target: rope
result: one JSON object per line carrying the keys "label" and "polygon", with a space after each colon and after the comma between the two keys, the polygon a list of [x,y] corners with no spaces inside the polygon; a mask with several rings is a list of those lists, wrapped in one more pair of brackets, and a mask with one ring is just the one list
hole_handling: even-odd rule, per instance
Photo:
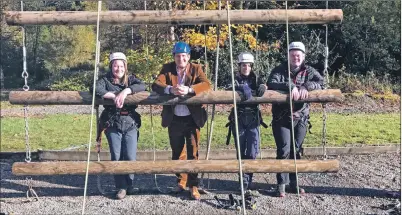
{"label": "rope", "polygon": [[102,0],[98,1],[97,21],[96,34],[96,43],[95,64],[95,69],[93,81],[93,91],[92,100],[91,113],[90,128],[88,146],[88,151],[87,162],[85,180],[84,194],[83,198],[82,213],[83,215],[85,213],[86,195],[87,193],[88,175],[90,160],[91,146],[92,138],[93,122],[93,118],[95,106],[95,94],[97,75],[98,77],[100,54],[99,30],[100,20],[100,15],[102,4]]}
{"label": "rope", "polygon": [[[257,126],[258,131],[259,145],[260,159],[263,159],[262,147],[261,134],[261,128],[260,124],[258,124],[258,128]],[[259,52],[258,47],[257,47],[256,48],[256,55],[255,62],[259,61],[258,60],[259,54]],[[257,29],[256,36],[257,46],[258,46],[258,25],[256,29]],[[257,113],[257,122],[259,123],[260,121],[260,115],[261,114]],[[260,77],[259,70],[257,70],[257,81]],[[260,104],[258,104],[257,106],[259,113],[260,111]],[[258,1],[256,1],[256,11],[258,8]],[[256,63],[255,64],[254,66],[256,69]],[[262,117],[262,114],[261,115]]]}
{"label": "rope", "polygon": [[[154,130],[153,110],[153,107],[154,106],[150,105],[151,125],[151,131],[153,146],[153,161],[156,161],[156,144]],[[149,70],[149,61],[148,54],[149,56],[148,41],[148,25],[145,25],[146,30],[145,33],[145,40],[146,50],[145,48],[146,54],[147,70]],[[161,193],[166,194],[169,192],[163,192],[160,188],[157,182],[157,174],[154,174],[154,181],[156,189]],[[147,8],[147,3],[148,2],[144,1],[144,9],[146,12]]]}
{"label": "rope", "polygon": [[[238,158],[239,170],[241,190],[241,195],[243,204],[242,205],[243,210],[243,214],[246,215],[246,208],[244,192],[243,179],[242,160],[241,158],[240,147],[238,127],[237,109],[236,100],[236,94],[235,87],[233,87],[232,90],[234,108],[235,128],[236,133],[237,153]],[[233,62],[232,41],[231,34],[230,13],[229,2],[228,0],[226,1],[226,5],[228,24],[229,45],[230,51],[230,58],[231,72],[232,86],[235,86],[234,73]]]}
{"label": "rope", "polygon": [[[328,24],[325,24],[325,52],[324,71],[324,89],[327,89],[328,85],[328,59],[329,55],[328,42]],[[323,122],[322,137],[323,155],[323,159],[325,160],[327,159],[327,155],[326,144],[327,143],[326,136],[327,129],[326,126],[327,115],[326,114],[326,103],[324,103],[322,104],[323,112]],[[328,9],[328,1],[326,1],[326,9]]]}
{"label": "rope", "polygon": [[[217,25],[217,41],[216,45],[217,47],[216,51],[215,68],[215,79],[214,86],[213,90],[216,91],[217,89],[219,62],[219,54],[220,48],[219,44],[220,36],[220,25]],[[215,109],[216,105],[214,104],[213,103],[212,107],[211,124],[208,131],[209,136],[208,134],[207,150],[205,160],[208,160],[210,151],[213,133],[214,120],[215,114]],[[201,178],[201,183],[203,186],[203,181],[204,173],[202,173]],[[221,10],[221,1],[219,0],[218,7],[219,10]],[[209,174],[208,172],[208,190],[209,188]]]}
{"label": "rope", "polygon": [[300,193],[298,179],[298,173],[296,159],[296,144],[295,142],[294,131],[293,112],[293,99],[292,95],[290,71],[289,51],[289,42],[288,15],[288,1],[285,2],[286,6],[286,30],[287,50],[288,70],[288,79],[290,102],[289,100],[290,105],[291,123],[291,136],[293,144],[294,162],[296,178],[296,183],[298,199],[299,207],[299,214],[301,215],[301,208]]}

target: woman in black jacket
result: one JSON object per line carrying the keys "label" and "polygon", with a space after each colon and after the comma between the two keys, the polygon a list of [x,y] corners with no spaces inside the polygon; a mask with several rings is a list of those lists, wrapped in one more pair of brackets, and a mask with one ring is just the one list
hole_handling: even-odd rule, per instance
{"label": "woman in black jacket", "polygon": [[[135,105],[128,106],[124,104],[126,96],[141,91],[145,91],[145,84],[134,76],[128,74],[126,55],[120,52],[110,54],[109,63],[110,72],[96,82],[96,86],[95,95],[105,99],[111,99],[114,101],[114,105],[104,105],[105,108],[100,117],[99,124],[100,128],[103,128],[109,143],[111,158],[112,161],[132,160],[136,160],[137,143],[139,135],[139,129],[141,125],[141,116],[134,110],[138,107]],[[134,174],[129,174],[127,175],[116,175],[114,176],[116,188],[118,189],[116,196],[117,199],[123,199],[128,194],[132,194],[133,190],[133,184]]]}

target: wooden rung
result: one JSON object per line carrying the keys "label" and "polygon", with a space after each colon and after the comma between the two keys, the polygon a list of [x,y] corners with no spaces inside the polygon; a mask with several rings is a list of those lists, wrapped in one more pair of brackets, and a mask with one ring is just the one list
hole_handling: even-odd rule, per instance
{"label": "wooden rung", "polygon": [[[130,11],[100,11],[100,24],[128,24],[133,25],[156,24],[170,25],[175,24],[191,25],[202,24],[227,24],[227,11],[223,10],[183,10],[163,11],[159,10],[151,11],[132,10]],[[95,25],[97,22],[97,12],[82,11],[8,11],[5,14],[5,19],[8,25]],[[289,24],[319,24],[340,23],[343,18],[343,13],[341,9],[290,9],[288,12],[288,20]],[[286,10],[282,9],[271,9],[269,10],[234,10],[230,11],[230,20],[232,24],[286,24]]]}
{"label": "wooden rung", "polygon": [[[138,93],[127,96],[125,100],[125,104],[132,105],[148,105],[152,104],[157,105],[193,104],[233,104],[233,96],[232,91],[209,91],[196,96],[180,98],[168,95],[159,95],[155,93],[145,92]],[[92,105],[92,96],[89,92],[67,91],[11,91],[9,95],[9,103],[14,104],[41,105]],[[278,91],[269,90],[261,97],[255,97],[246,101],[241,97],[239,93],[236,93],[236,101],[240,104],[274,103],[283,103],[289,101],[289,95],[286,93]],[[295,101],[296,103],[301,102],[316,102],[320,103],[325,102],[341,102],[344,97],[339,89],[329,89],[325,90],[318,90],[309,92],[308,99]],[[100,99],[96,99],[96,104],[101,105],[108,104],[113,106],[113,101]]]}
{"label": "wooden rung", "polygon": [[[130,173],[143,174],[163,174],[186,173],[239,173],[238,160],[167,160],[165,161],[112,161],[90,162],[89,169],[89,174],[126,174]],[[86,174],[86,167],[87,163],[84,161],[68,161],[64,162],[17,162],[13,164],[12,169],[13,174],[18,175],[64,175],[68,174],[77,175],[82,175]],[[242,160],[243,172],[248,173],[270,173],[295,172],[295,167],[294,160]],[[337,172],[339,169],[339,160],[297,160],[297,173]]]}

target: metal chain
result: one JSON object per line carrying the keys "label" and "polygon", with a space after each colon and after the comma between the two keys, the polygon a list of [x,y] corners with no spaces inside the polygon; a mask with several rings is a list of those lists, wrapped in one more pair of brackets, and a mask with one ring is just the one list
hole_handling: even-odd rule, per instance
{"label": "metal chain", "polygon": [[[25,91],[29,91],[28,79],[29,75],[27,71],[26,45],[25,30],[24,26],[22,26],[21,29],[22,33],[23,57],[23,70],[22,75],[21,75],[24,80],[24,84],[22,88]],[[26,153],[25,162],[29,163],[32,159],[31,158],[31,148],[29,140],[29,134],[28,113],[28,105],[24,105],[24,111],[25,133],[25,139]],[[39,201],[39,198],[37,194],[33,188],[33,182],[31,177],[27,177],[26,182],[28,189],[26,192],[26,196],[29,202],[30,201]],[[25,10],[24,9],[24,4],[22,0],[21,1],[21,11]]]}
{"label": "metal chain", "polygon": [[39,198],[37,194],[33,188],[32,183],[33,185],[32,179],[31,177],[27,177],[26,180],[28,188],[28,190],[26,192],[26,196],[29,202],[30,201],[39,201]]}
{"label": "metal chain", "polygon": [[[328,24],[325,24],[325,52],[324,71],[324,89],[327,89],[328,87],[328,59],[329,55],[328,42]],[[327,144],[326,135],[327,130],[326,125],[327,116],[326,113],[326,103],[324,103],[322,104],[323,110],[323,122],[322,137],[323,155],[323,159],[325,160],[327,159],[327,155],[326,144]],[[326,9],[328,9],[328,1],[326,1]]]}
{"label": "metal chain", "polygon": [[28,115],[28,105],[25,105],[24,108],[24,112],[25,130],[25,140],[26,152],[26,156],[25,161],[29,163],[30,161],[31,163],[31,149],[29,141],[29,132]]}
{"label": "metal chain", "polygon": [[[25,38],[25,29],[23,25],[21,29],[22,33],[22,37],[23,53],[23,69],[22,76],[24,79],[23,91],[27,91],[29,90],[28,81],[28,77],[29,75],[27,71],[26,49]],[[24,105],[24,111],[25,131],[25,138],[26,152],[26,156],[25,161],[27,162],[31,162],[31,152],[29,140],[29,134],[28,115],[28,105]],[[21,10],[22,12],[24,8],[23,7],[23,1],[21,1]]]}

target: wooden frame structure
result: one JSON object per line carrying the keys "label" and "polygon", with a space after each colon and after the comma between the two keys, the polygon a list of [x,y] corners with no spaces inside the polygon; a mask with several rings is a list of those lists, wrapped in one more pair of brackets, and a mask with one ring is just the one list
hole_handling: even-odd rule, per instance
{"label": "wooden frame structure", "polygon": [[[112,161],[90,162],[89,174],[115,174],[138,173],[158,174],[183,173],[239,173],[238,160],[192,160],[190,161]],[[156,24],[184,24],[188,25],[203,24],[227,24],[229,18],[225,10],[184,10],[162,11],[139,11],[100,11],[100,24],[129,24],[133,25]],[[287,10],[231,10],[230,20],[232,24],[282,24],[286,23],[293,24],[321,24],[340,23],[344,17],[341,9],[293,9]],[[98,12],[81,11],[7,11],[3,14],[8,25],[96,25]],[[295,161],[297,165],[297,172],[301,173],[326,172],[337,172],[339,168],[339,160],[242,160],[244,173],[263,173],[296,172]],[[87,92],[64,91],[60,92],[44,91],[12,91],[9,96],[11,104],[42,105],[91,105],[92,95]],[[126,98],[125,103],[133,105],[138,104],[143,105],[156,104],[163,105],[186,104],[233,104],[233,96],[231,91],[211,91],[192,97],[176,97],[143,92],[131,95]],[[12,171],[15,175],[49,175],[86,174],[86,162],[17,162],[13,164]],[[264,96],[244,101],[241,94],[236,94],[236,100],[239,104],[268,103],[278,103],[289,102],[289,95],[283,92],[269,90]],[[311,91],[308,98],[299,102],[339,102],[344,100],[340,90],[330,90]],[[97,99],[96,104],[113,104],[109,100]]]}

